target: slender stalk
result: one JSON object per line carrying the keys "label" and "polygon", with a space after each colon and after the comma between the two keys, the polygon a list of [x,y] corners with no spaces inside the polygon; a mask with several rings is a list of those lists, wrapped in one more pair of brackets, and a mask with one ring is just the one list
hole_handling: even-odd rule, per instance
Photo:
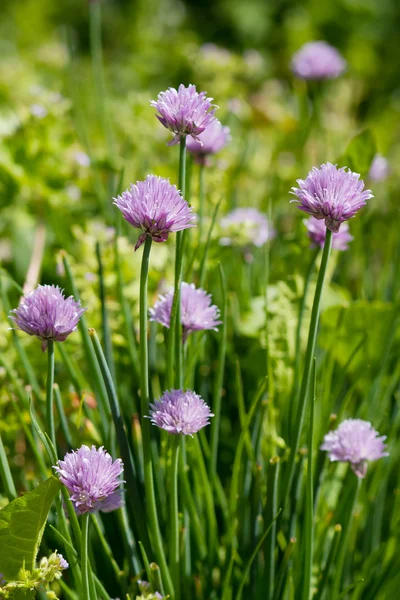
{"label": "slender stalk", "polygon": [[312,466],[313,444],[314,414],[316,379],[316,365],[314,358],[312,396],[311,396],[310,417],[308,427],[308,455],[307,468],[306,491],[305,514],[305,528],[304,545],[303,549],[304,553],[303,583],[302,600],[310,600],[312,570],[313,550],[314,527],[313,524],[314,511],[313,513],[313,470]]}
{"label": "slender stalk", "polygon": [[342,582],[344,564],[348,548],[348,543],[351,527],[353,513],[356,506],[361,485],[362,479],[357,479],[356,485],[354,485],[354,489],[352,492],[352,497],[349,501],[342,525],[342,531],[338,553],[332,589],[330,598],[333,600],[337,600],[340,596],[340,590]]}
{"label": "slender stalk", "polygon": [[174,598],[174,590],[173,585],[166,561],[158,518],[155,495],[151,452],[150,429],[150,422],[148,418],[149,406],[149,381],[148,358],[148,342],[147,338],[148,328],[147,290],[148,286],[148,273],[149,259],[152,241],[150,236],[147,236],[144,246],[142,261],[140,283],[140,375],[141,405],[141,419],[143,442],[143,462],[147,513],[149,526],[157,559],[163,578],[163,582],[169,594]]}
{"label": "slender stalk", "polygon": [[3,483],[5,494],[9,500],[11,500],[17,497],[17,492],[14,483],[10,468],[8,462],[4,447],[2,441],[0,434],[0,479]]}
{"label": "slender stalk", "polygon": [[[167,360],[167,373],[168,387],[173,387],[175,381],[178,388],[183,384],[183,352],[181,318],[180,295],[182,275],[185,235],[185,231],[178,231],[176,237],[175,272],[175,285],[173,301],[171,311],[169,334],[168,338],[169,346],[169,350]],[[186,183],[186,137],[182,136],[180,140],[179,171],[179,188],[183,197],[185,197]],[[175,361],[175,378],[174,375],[174,359]]]}
{"label": "slender stalk", "polygon": [[179,600],[180,596],[180,573],[179,538],[179,525],[178,502],[178,477],[179,461],[180,435],[171,435],[171,471],[170,480],[171,488],[170,511],[170,524],[171,528],[170,533],[169,556],[169,560],[171,568],[171,574],[175,591],[175,600]]}
{"label": "slender stalk", "polygon": [[321,600],[324,592],[327,585],[330,573],[331,567],[336,557],[339,545],[342,529],[341,525],[337,524],[334,528],[334,534],[331,543],[327,559],[324,567],[322,573],[320,582],[318,584],[318,589],[316,595],[314,596],[314,600]]}
{"label": "slender stalk", "polygon": [[205,193],[204,184],[204,164],[199,164],[199,198],[198,221],[198,238],[200,244],[203,236],[204,208]]}
{"label": "slender stalk", "polygon": [[107,307],[106,292],[104,278],[104,271],[100,243],[96,242],[96,255],[98,264],[99,286],[99,296],[101,303],[101,307],[102,329],[106,360],[114,382],[116,381],[115,374],[115,368],[113,352],[111,329],[109,323]]}
{"label": "slender stalk", "polygon": [[47,348],[48,358],[47,383],[46,384],[46,422],[49,436],[52,442],[54,447],[56,448],[56,439],[55,432],[54,415],[53,396],[54,374],[54,341],[49,339]]}
{"label": "slender stalk", "polygon": [[82,600],[91,600],[89,588],[89,570],[88,547],[89,516],[89,513],[87,513],[82,516],[82,524],[81,547],[81,566],[82,588]]}
{"label": "slender stalk", "polygon": [[68,421],[66,417],[63,404],[59,386],[56,382],[53,386],[53,389],[60,421],[60,426],[65,440],[69,448],[73,448],[72,436],[69,427]]}
{"label": "slender stalk", "polygon": [[272,522],[271,533],[266,539],[264,544],[265,558],[265,584],[264,588],[265,592],[265,599],[272,600],[275,584],[275,556],[276,534],[276,524],[273,520],[274,515],[277,514],[279,472],[280,464],[280,458],[276,456],[270,459],[268,467],[267,484],[267,501],[265,509],[265,522]]}
{"label": "slender stalk", "polygon": [[298,402],[294,432],[294,439],[292,445],[291,450],[285,483],[283,490],[283,502],[284,504],[290,491],[292,485],[297,455],[300,443],[306,408],[315,348],[317,331],[319,322],[320,306],[323,287],[330,253],[332,244],[332,232],[327,228],[321,264],[318,276],[312,309],[308,340],[306,352],[303,376]]}
{"label": "slender stalk", "polygon": [[104,534],[100,518],[98,514],[95,513],[90,516],[92,521],[101,546],[111,566],[117,581],[121,582],[121,580],[123,573],[116,561],[113,555],[112,551]]}

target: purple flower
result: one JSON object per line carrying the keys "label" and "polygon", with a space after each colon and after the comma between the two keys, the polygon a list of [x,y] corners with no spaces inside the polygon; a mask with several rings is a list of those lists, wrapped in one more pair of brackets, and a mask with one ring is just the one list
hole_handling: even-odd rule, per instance
{"label": "purple flower", "polygon": [[210,418],[214,416],[211,412],[209,407],[199,395],[192,391],[188,390],[173,390],[164,392],[160,399],[153,404],[150,404],[150,418],[153,424],[169,433],[174,434],[192,435],[208,425]]}
{"label": "purple flower", "polygon": [[296,54],[292,58],[291,68],[294,74],[298,77],[307,80],[315,80],[334,79],[340,76],[346,70],[346,62],[336,48],[333,47],[324,41],[316,41],[304,44]]}
{"label": "purple flower", "polygon": [[68,489],[71,499],[78,514],[103,510],[103,507],[110,510],[110,497],[122,482],[119,478],[123,470],[123,464],[120,458],[114,461],[109,453],[101,446],[98,450],[94,445],[90,448],[84,445],[80,449],[67,453],[63,460],[58,461],[57,466],[53,467],[59,475],[60,480]]}
{"label": "purple flower", "polygon": [[[326,227],[324,222],[313,217],[308,218],[302,221],[306,225],[308,236],[312,242],[311,247],[314,248],[318,246],[323,247],[325,242],[326,232]],[[333,234],[332,241],[332,248],[343,251],[348,250],[348,244],[354,239],[349,232],[349,227],[347,223],[343,223],[340,230],[336,233]]]}
{"label": "purple flower", "polygon": [[61,570],[65,570],[69,568],[69,564],[64,558],[62,554],[58,553],[57,556],[58,561],[59,563],[59,567]]}
{"label": "purple flower", "polygon": [[143,232],[139,237],[135,247],[135,251],[143,244],[148,234],[156,242],[163,242],[167,240],[170,233],[179,231],[194,226],[195,217],[191,208],[174,185],[167,179],[150,175],[144,181],[131,184],[130,188],[114,199],[114,204],[119,208],[127,222]]}
{"label": "purple flower", "polygon": [[382,181],[386,179],[389,173],[389,164],[386,158],[379,154],[376,154],[374,158],[369,171],[368,176],[371,180],[377,182]]}
{"label": "purple flower", "polygon": [[42,340],[42,350],[45,351],[49,341],[64,341],[72,332],[76,330],[80,318],[86,309],[80,307],[80,302],[76,302],[72,296],[65,298],[62,291],[58,286],[51,285],[38,285],[36,289],[23,297],[17,309],[12,310],[13,315],[10,317],[19,329]]}
{"label": "purple flower", "polygon": [[367,466],[368,461],[374,461],[388,455],[384,442],[387,436],[379,436],[378,432],[372,427],[371,423],[360,419],[347,419],[341,423],[337,429],[326,434],[324,438],[324,442],[319,448],[328,452],[330,461],[350,462],[352,469],[359,478],[364,478],[366,474]]}
{"label": "purple flower", "polygon": [[264,214],[254,208],[237,208],[221,219],[220,225],[226,235],[220,239],[220,244],[226,246],[234,245],[243,246],[255,245],[256,247],[260,247],[275,237],[276,233]]}
{"label": "purple flower", "polygon": [[157,101],[151,101],[150,105],[157,109],[160,114],[156,115],[160,122],[168,129],[176,135],[168,145],[172,146],[178,143],[181,137],[190,135],[196,139],[215,119],[214,115],[216,110],[211,103],[213,98],[207,98],[206,92],[196,92],[196,85],[190,85],[186,88],[182,83],[178,89],[170,88],[164,92],[159,93]]}
{"label": "purple flower", "polygon": [[[189,334],[195,331],[208,330],[217,330],[217,326],[222,322],[219,320],[220,312],[217,306],[212,304],[212,300],[211,295],[201,288],[197,288],[192,284],[182,282],[181,287],[181,321],[183,329],[183,339],[185,340]],[[156,321],[169,329],[174,292],[173,287],[165,296],[160,295],[158,300],[153,307],[149,310],[150,316],[150,320]]]}
{"label": "purple flower", "polygon": [[369,189],[365,190],[364,182],[360,179],[360,175],[352,172],[344,167],[340,168],[330,163],[325,163],[319,168],[313,167],[305,180],[298,179],[299,188],[293,187],[291,193],[297,196],[298,200],[292,200],[292,202],[300,201],[299,209],[313,216],[317,219],[324,219],[326,227],[333,232],[338,232],[341,223],[355,216],[358,210],[364,206],[367,200],[374,197]]}
{"label": "purple flower", "polygon": [[188,135],[187,142],[187,148],[194,156],[196,160],[199,164],[206,164],[206,159],[208,155],[212,155],[218,153],[227,144],[230,139],[230,131],[229,127],[224,127],[216,118],[196,139]]}

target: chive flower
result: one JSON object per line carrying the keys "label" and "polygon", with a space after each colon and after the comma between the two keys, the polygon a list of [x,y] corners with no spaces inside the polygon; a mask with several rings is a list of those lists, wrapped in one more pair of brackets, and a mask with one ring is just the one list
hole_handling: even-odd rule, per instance
{"label": "chive flower", "polygon": [[292,58],[291,67],[292,71],[296,77],[306,80],[323,80],[334,79],[340,76],[346,70],[346,62],[337,49],[324,41],[314,41],[304,44]]}
{"label": "chive flower", "polygon": [[114,204],[118,207],[126,221],[136,228],[142,231],[135,246],[135,251],[144,243],[146,236],[150,236],[154,242],[163,242],[167,240],[170,233],[186,229],[194,226],[195,216],[192,212],[192,209],[175,186],[170,183],[168,179],[152,175],[148,175],[144,181],[131,184],[130,188],[114,199]]}
{"label": "chive flower", "polygon": [[165,391],[161,398],[150,405],[150,419],[153,424],[171,434],[193,435],[209,424],[210,418],[214,416],[209,407],[200,396],[190,390],[177,390],[173,389],[169,391]]}
{"label": "chive flower", "polygon": [[[303,222],[307,229],[307,234],[311,241],[311,247],[315,248],[319,246],[323,248],[326,236],[326,227],[324,222],[313,217],[308,218],[310,219],[304,219]],[[349,232],[349,227],[347,223],[343,223],[339,231],[332,236],[332,248],[337,250],[344,251],[348,249],[348,245],[354,238]]]}
{"label": "chive flower", "polygon": [[122,482],[120,476],[123,471],[123,464],[120,458],[113,461],[110,454],[101,446],[98,450],[94,445],[90,448],[84,445],[76,451],[72,451],[66,454],[63,460],[59,460],[54,468],[58,474],[61,482],[68,490],[76,512],[80,514],[102,510],[108,512],[120,506],[113,504],[117,499],[115,492]]}
{"label": "chive flower", "polygon": [[187,141],[187,150],[194,156],[195,160],[198,164],[207,165],[207,160],[208,156],[216,154],[225,147],[231,138],[230,133],[230,128],[222,125],[216,118],[196,139],[191,136],[188,136]]}
{"label": "chive flower", "polygon": [[170,130],[175,135],[168,145],[171,146],[179,143],[180,139],[189,135],[196,139],[215,119],[214,115],[217,107],[211,104],[213,98],[207,98],[206,92],[196,92],[196,85],[190,85],[186,88],[182,83],[178,89],[170,88],[164,92],[160,92],[156,101],[151,101],[151,105],[160,113],[156,116],[163,126]]}
{"label": "chive flower", "polygon": [[305,180],[297,180],[299,187],[293,187],[291,193],[298,198],[291,202],[299,202],[298,208],[316,218],[325,221],[326,227],[335,233],[339,231],[341,223],[355,216],[359,209],[366,205],[366,201],[373,197],[372,191],[364,189],[364,182],[360,179],[360,175],[349,170],[344,167],[340,168],[330,163],[325,163],[319,168],[313,167]]}
{"label": "chive flower", "polygon": [[229,246],[233,245],[243,247],[252,246],[261,247],[268,241],[274,238],[276,233],[266,216],[261,212],[254,208],[249,207],[247,208],[237,208],[233,210],[221,219],[220,224],[223,234],[220,240],[220,244],[224,246]]}
{"label": "chive flower", "polygon": [[36,289],[24,296],[23,296],[17,309],[12,309],[10,317],[19,329],[30,335],[35,336],[42,341],[42,350],[45,351],[49,341],[63,341],[73,332],[77,329],[78,323],[82,315],[86,309],[82,308],[79,302],[75,301],[74,296],[64,297],[63,292],[58,286],[50,285],[38,285]]}
{"label": "chive flower", "polygon": [[[201,288],[196,288],[194,284],[189,284],[182,281],[181,288],[181,320],[183,331],[183,340],[185,341],[190,333],[203,330],[212,330],[217,331],[217,326],[222,323],[219,319],[220,313],[218,306],[212,304],[212,299],[211,295]],[[166,295],[160,295],[154,307],[149,310],[151,321],[156,321],[165,327],[169,328],[174,294],[173,287]]]}
{"label": "chive flower", "polygon": [[327,451],[330,461],[349,462],[354,473],[360,478],[364,478],[366,474],[368,462],[377,460],[388,455],[385,444],[386,436],[379,436],[379,433],[372,427],[371,423],[360,419],[347,419],[341,423],[337,429],[325,435],[323,444],[320,447],[321,450]]}
{"label": "chive flower", "polygon": [[377,182],[384,181],[388,177],[389,173],[389,164],[387,159],[380,154],[376,154],[373,160],[369,171],[368,176],[372,181]]}

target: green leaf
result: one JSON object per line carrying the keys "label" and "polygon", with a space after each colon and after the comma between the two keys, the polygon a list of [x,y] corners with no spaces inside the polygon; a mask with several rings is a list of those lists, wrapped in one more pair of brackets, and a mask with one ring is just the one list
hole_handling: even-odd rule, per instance
{"label": "green leaf", "polygon": [[363,177],[367,174],[376,153],[376,147],[375,140],[370,130],[366,129],[359,134],[352,138],[345,152],[338,160],[339,166],[346,166],[353,171],[358,173]]}
{"label": "green leaf", "polygon": [[19,572],[23,566],[27,570],[33,569],[49,511],[54,498],[61,487],[59,480],[52,476],[33,491],[12,501],[0,511],[0,565],[4,578],[9,581],[16,580]]}

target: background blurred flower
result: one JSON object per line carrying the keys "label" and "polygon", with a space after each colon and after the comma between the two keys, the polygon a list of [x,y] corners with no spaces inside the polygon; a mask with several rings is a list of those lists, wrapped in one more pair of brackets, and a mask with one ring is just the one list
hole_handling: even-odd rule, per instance
{"label": "background blurred flower", "polygon": [[293,187],[291,193],[297,196],[298,200],[292,200],[292,202],[300,201],[299,209],[319,219],[324,219],[326,227],[333,232],[338,232],[341,223],[355,216],[359,209],[365,206],[367,200],[373,197],[372,191],[364,189],[364,182],[360,179],[360,175],[349,170],[346,171],[346,167],[339,168],[331,163],[325,163],[319,168],[313,167],[305,180],[298,179],[299,188]]}
{"label": "background blurred flower", "polygon": [[[208,330],[217,330],[217,326],[222,323],[219,319],[220,313],[218,307],[212,304],[212,297],[204,290],[200,288],[196,288],[194,284],[189,284],[182,281],[181,288],[181,319],[183,330],[183,339],[185,340],[188,334],[195,331]],[[160,295],[158,300],[153,307],[149,310],[150,316],[150,320],[158,322],[169,329],[174,292],[172,288],[165,296]]]}
{"label": "background blurred flower", "polygon": [[49,341],[64,341],[72,332],[76,330],[80,318],[86,309],[80,307],[80,302],[76,302],[72,296],[65,298],[62,291],[58,286],[51,285],[38,285],[36,289],[22,298],[17,309],[11,311],[12,315],[10,317],[19,329],[42,340],[42,351],[46,349]]}
{"label": "background blurred flower", "polygon": [[178,89],[170,88],[164,92],[160,92],[156,101],[151,101],[151,105],[160,113],[157,117],[164,127],[175,133],[175,138],[167,145],[173,145],[178,143],[181,137],[189,135],[195,138],[205,130],[215,119],[214,115],[216,110],[211,103],[213,98],[207,98],[206,92],[196,92],[196,85],[190,85],[186,88],[182,83]]}
{"label": "background blurred flower", "polygon": [[143,231],[135,246],[135,251],[143,244],[148,234],[156,242],[162,242],[167,240],[170,233],[179,231],[194,226],[195,215],[176,187],[170,183],[168,179],[150,175],[146,179],[133,185],[114,200],[114,204],[120,209],[126,221],[134,227]]}
{"label": "background blurred flower", "polygon": [[297,53],[293,56],[291,66],[293,73],[298,77],[304,79],[316,80],[323,79],[334,79],[341,75],[346,70],[346,62],[337,49],[333,47],[324,41],[315,41],[304,44]]}
{"label": "background blurred flower", "polygon": [[119,478],[124,469],[121,459],[113,460],[110,454],[101,446],[98,450],[94,445],[90,448],[84,445],[77,450],[67,453],[63,460],[59,460],[54,469],[59,475],[60,480],[68,490],[76,510],[80,514],[102,510],[104,504],[122,482]]}
{"label": "background blurred flower", "polygon": [[[324,246],[326,235],[326,227],[323,220],[319,220],[314,217],[310,217],[309,219],[304,219],[303,222],[306,226],[308,236],[312,242],[311,247]],[[354,239],[349,232],[349,227],[347,223],[343,223],[340,230],[336,233],[333,234],[332,241],[332,248],[343,251],[348,250],[348,244]]]}
{"label": "background blurred flower", "polygon": [[367,466],[368,461],[374,461],[388,455],[384,442],[387,436],[379,436],[378,432],[372,427],[371,423],[360,419],[347,419],[341,423],[337,429],[326,434],[323,443],[319,448],[328,452],[331,461],[349,462],[356,475],[360,478],[364,478],[366,474]]}
{"label": "background blurred flower", "polygon": [[173,390],[164,392],[160,399],[153,404],[150,404],[150,418],[153,424],[172,434],[192,435],[208,425],[212,416],[215,416],[211,412],[209,407],[200,396],[190,390]]}
{"label": "background blurred flower", "polygon": [[220,244],[226,246],[234,245],[241,246],[253,245],[260,247],[275,237],[276,233],[269,222],[266,216],[255,208],[236,208],[220,220],[220,225],[224,234],[220,239]]}
{"label": "background blurred flower", "polygon": [[389,173],[389,164],[386,158],[379,154],[377,154],[374,158],[369,171],[368,176],[371,180],[377,182],[382,181],[386,179]]}
{"label": "background blurred flower", "polygon": [[206,159],[208,155],[212,155],[217,153],[224,148],[230,139],[230,128],[222,125],[216,118],[196,139],[191,136],[188,136],[187,141],[187,148],[194,156],[197,162],[201,164],[206,164]]}

